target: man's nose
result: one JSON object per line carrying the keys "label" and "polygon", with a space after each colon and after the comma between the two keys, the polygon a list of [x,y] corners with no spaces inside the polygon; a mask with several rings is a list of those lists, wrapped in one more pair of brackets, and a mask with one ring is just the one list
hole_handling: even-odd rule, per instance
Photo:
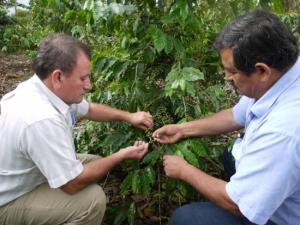
{"label": "man's nose", "polygon": [[85,83],[84,88],[87,92],[88,91],[92,89],[92,85],[90,81],[90,79],[88,79]]}

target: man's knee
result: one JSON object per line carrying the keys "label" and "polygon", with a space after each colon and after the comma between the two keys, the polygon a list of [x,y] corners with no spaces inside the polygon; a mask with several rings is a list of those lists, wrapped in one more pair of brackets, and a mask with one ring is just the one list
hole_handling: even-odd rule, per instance
{"label": "man's knee", "polygon": [[103,190],[99,185],[95,185],[95,187],[96,195],[95,193],[96,199],[96,205],[95,203],[96,208],[103,209],[104,212],[106,208],[106,196]]}
{"label": "man's knee", "polygon": [[172,216],[172,225],[200,225],[205,224],[203,225],[210,224],[215,224],[214,221],[214,217],[216,217],[215,213],[215,209],[217,209],[217,207],[212,204],[208,202],[197,202],[189,204],[188,204],[181,207],[175,210]]}
{"label": "man's knee", "polygon": [[77,214],[85,224],[101,224],[105,211],[106,207],[106,198],[105,194],[103,190],[100,186],[96,184],[92,184],[81,191],[80,195],[82,195],[79,197],[80,201],[79,203],[81,206],[81,212]]}
{"label": "man's knee", "polygon": [[172,225],[205,225],[209,224],[220,225],[235,225],[242,224],[242,217],[238,217],[215,205],[209,202],[198,202],[189,204],[176,209],[172,216]]}
{"label": "man's knee", "polygon": [[94,184],[89,187],[89,192],[91,199],[92,202],[90,203],[92,204],[91,207],[92,207],[96,210],[95,211],[101,212],[99,211],[104,212],[106,208],[106,196],[102,188],[98,185]]}
{"label": "man's knee", "polygon": [[186,205],[179,208],[178,208],[173,212],[171,220],[171,224],[174,225],[183,225],[192,224],[190,220],[191,220],[191,211],[189,210],[190,206],[191,205]]}

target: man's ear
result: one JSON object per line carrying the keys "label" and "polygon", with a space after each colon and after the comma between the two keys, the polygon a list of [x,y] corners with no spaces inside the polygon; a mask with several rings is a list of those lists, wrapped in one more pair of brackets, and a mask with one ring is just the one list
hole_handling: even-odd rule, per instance
{"label": "man's ear", "polygon": [[272,72],[271,68],[266,64],[264,63],[256,63],[255,66],[255,70],[258,75],[260,75],[260,78],[262,82],[267,81],[271,78]]}
{"label": "man's ear", "polygon": [[58,70],[55,70],[52,72],[50,76],[51,76],[51,82],[54,89],[57,90],[61,88],[62,82],[62,77],[63,75],[61,70],[57,69]]}

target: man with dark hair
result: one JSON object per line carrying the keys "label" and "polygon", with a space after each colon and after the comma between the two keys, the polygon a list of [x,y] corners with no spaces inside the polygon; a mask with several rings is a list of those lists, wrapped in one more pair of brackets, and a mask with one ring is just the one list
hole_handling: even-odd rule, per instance
{"label": "man with dark hair", "polygon": [[164,169],[167,176],[187,182],[213,203],[199,202],[183,206],[176,210],[172,217],[172,225],[237,225],[264,224],[291,225],[300,224],[300,119],[300,63],[296,41],[292,34],[274,14],[261,10],[256,10],[246,15],[238,18],[227,26],[221,33],[214,46],[219,51],[225,72],[225,79],[233,82],[242,96],[240,100],[233,108],[224,110],[206,118],[193,121],[182,124],[173,124],[164,126],[154,132],[153,137],[161,143],[174,143],[183,138],[213,135],[234,131],[244,128],[246,134],[235,142],[232,151],[235,161],[235,172],[228,182],[211,176],[194,167],[178,156],[164,155]]}
{"label": "man with dark hair", "polygon": [[95,183],[103,177],[115,166],[124,160],[132,159],[137,160],[141,159],[147,151],[148,143],[140,141],[105,158],[87,154],[76,154],[72,137],[72,130],[77,118],[89,119],[96,121],[125,121],[141,129],[146,129],[153,126],[152,116],[147,112],[141,112],[131,113],[115,109],[105,105],[90,103],[83,99],[85,93],[91,89],[90,76],[91,69],[90,52],[87,46],[75,38],[61,34],[57,34],[48,37],[41,45],[33,65],[36,75],[21,84],[13,91],[5,95],[0,102],[0,161],[0,224],[7,225],[29,224],[34,225],[44,224],[53,225],[59,224],[100,225],[105,211],[106,197],[101,187]]}

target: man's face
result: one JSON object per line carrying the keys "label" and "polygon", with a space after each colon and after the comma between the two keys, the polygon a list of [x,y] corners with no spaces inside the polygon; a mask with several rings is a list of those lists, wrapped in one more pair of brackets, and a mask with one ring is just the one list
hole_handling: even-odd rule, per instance
{"label": "man's face", "polygon": [[90,61],[86,55],[81,52],[78,55],[77,62],[72,72],[66,76],[64,75],[62,76],[62,80],[61,97],[64,102],[68,104],[80,103],[83,99],[85,93],[89,91],[91,88],[90,77],[91,65]]}
{"label": "man's face", "polygon": [[232,81],[234,85],[237,89],[240,94],[252,98],[256,98],[259,96],[257,96],[259,92],[259,79],[258,75],[254,73],[249,76],[248,76],[234,67],[233,60],[233,56],[232,49],[230,48],[226,48],[220,51],[222,63],[224,67],[225,74],[225,78],[224,79],[228,81]]}

